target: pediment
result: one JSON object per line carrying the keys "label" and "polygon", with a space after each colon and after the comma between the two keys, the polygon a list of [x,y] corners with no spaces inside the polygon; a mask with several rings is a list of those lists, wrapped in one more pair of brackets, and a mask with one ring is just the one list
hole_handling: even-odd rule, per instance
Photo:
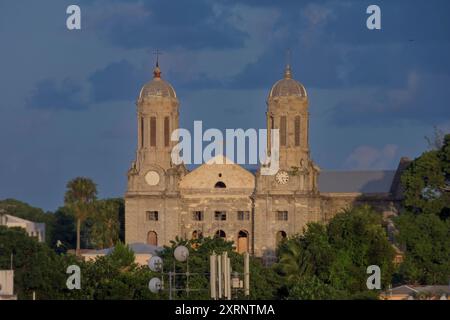
{"label": "pediment", "polygon": [[[249,171],[237,164],[236,164],[224,156],[219,156],[216,157],[198,167],[183,177],[180,183],[180,189],[205,189],[203,190],[212,189],[254,189],[255,185],[255,176]],[[223,183],[227,188],[215,188],[217,183]]]}

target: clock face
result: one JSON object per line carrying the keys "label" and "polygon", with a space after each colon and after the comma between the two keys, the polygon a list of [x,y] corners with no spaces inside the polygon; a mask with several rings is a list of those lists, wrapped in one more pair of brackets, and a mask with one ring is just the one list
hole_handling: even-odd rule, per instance
{"label": "clock face", "polygon": [[276,178],[277,183],[282,184],[286,184],[289,180],[289,174],[285,171],[279,171],[276,175],[275,180]]}
{"label": "clock face", "polygon": [[160,178],[159,174],[155,171],[150,171],[146,173],[145,178],[146,183],[151,186],[154,186],[158,184],[160,180]]}

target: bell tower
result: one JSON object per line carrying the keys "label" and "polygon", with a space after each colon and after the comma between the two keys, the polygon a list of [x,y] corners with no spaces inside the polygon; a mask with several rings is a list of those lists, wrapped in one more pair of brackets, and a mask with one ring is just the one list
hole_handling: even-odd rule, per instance
{"label": "bell tower", "polygon": [[278,81],[272,86],[267,99],[267,110],[266,115],[268,134],[267,150],[270,150],[272,138],[270,133],[270,129],[278,129],[279,135],[279,172],[266,180],[266,188],[287,189],[307,192],[317,190],[317,176],[319,169],[312,161],[310,157],[309,140],[309,101],[305,87],[299,82],[294,79],[291,68],[290,63],[287,63],[284,72],[283,78]]}
{"label": "bell tower", "polygon": [[165,170],[171,167],[171,151],[176,142],[171,141],[171,134],[179,125],[179,103],[175,91],[172,86],[161,78],[161,71],[157,60],[153,73],[153,80],[144,85],[139,95],[137,102],[137,126],[138,130],[137,159],[137,165],[144,167],[148,165],[156,165]]}
{"label": "bell tower", "polygon": [[179,192],[178,183],[180,179],[186,172],[184,165],[174,165],[171,158],[172,149],[178,142],[171,139],[172,132],[179,128],[179,102],[174,89],[169,83],[162,79],[158,58],[153,73],[153,79],[145,84],[140,91],[136,104],[137,108],[137,142],[136,157],[128,171],[128,187],[125,196],[125,238],[127,243],[139,242],[154,245],[166,244],[179,233],[178,225],[172,222],[178,221],[179,203]]}

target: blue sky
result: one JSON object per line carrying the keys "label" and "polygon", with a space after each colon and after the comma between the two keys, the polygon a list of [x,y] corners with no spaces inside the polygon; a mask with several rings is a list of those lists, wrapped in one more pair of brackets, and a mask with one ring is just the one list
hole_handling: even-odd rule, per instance
{"label": "blue sky", "polygon": [[[0,198],[14,197],[51,211],[62,205],[66,181],[77,176],[89,176],[96,181],[101,197],[123,196],[126,186],[126,172],[134,156],[136,141],[135,101],[141,86],[151,78],[154,59],[153,51],[158,48],[164,52],[160,59],[163,77],[173,85],[181,102],[180,126],[191,129],[194,120],[203,120],[203,128],[263,128],[267,94],[272,84],[282,76],[286,49],[291,48],[294,77],[305,85],[310,99],[310,144],[314,161],[323,169],[394,169],[401,156],[415,157],[428,147],[423,136],[432,136],[434,125],[446,131],[450,130],[450,18],[450,2],[445,0],[335,1],[287,1],[250,0],[184,1],[85,0],[76,2],[57,0],[28,1],[2,0],[0,6]],[[366,8],[371,4],[379,4],[382,14],[382,31],[371,31],[366,28]],[[82,31],[66,30],[66,7],[78,3],[82,14]]]}

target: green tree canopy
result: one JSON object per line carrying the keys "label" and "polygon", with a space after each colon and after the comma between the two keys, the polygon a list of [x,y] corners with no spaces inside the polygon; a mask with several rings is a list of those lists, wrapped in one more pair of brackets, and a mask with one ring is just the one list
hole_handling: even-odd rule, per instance
{"label": "green tree canopy", "polygon": [[72,209],[75,215],[77,222],[77,243],[76,250],[78,256],[80,252],[80,242],[81,222],[85,220],[93,209],[93,203],[96,199],[97,195],[97,191],[96,184],[89,178],[81,177],[77,177],[67,183],[67,190],[65,194],[65,205]]}
{"label": "green tree canopy", "polygon": [[289,298],[349,298],[361,295],[375,296],[367,290],[366,282],[368,275],[366,271],[368,266],[375,265],[380,266],[382,285],[385,287],[390,283],[394,269],[393,264],[394,250],[388,241],[386,233],[382,226],[381,215],[366,206],[362,206],[343,211],[332,218],[328,225],[323,225],[316,223],[310,223],[303,234],[292,238],[280,245],[278,252],[279,260],[275,268],[285,281]]}

